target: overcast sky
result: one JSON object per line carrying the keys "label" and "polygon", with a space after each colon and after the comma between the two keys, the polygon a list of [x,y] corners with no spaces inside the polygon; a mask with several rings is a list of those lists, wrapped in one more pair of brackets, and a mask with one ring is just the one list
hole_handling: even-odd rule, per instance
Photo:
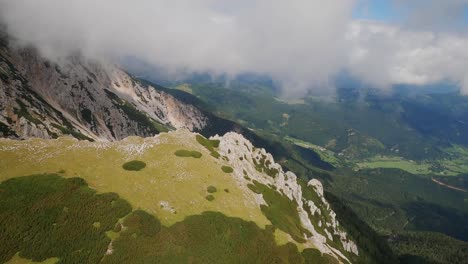
{"label": "overcast sky", "polygon": [[56,59],[77,52],[92,58],[103,59],[118,59],[129,55],[172,72],[206,72],[233,76],[245,72],[255,72],[269,75],[282,86],[286,94],[299,95],[307,90],[332,88],[333,79],[340,71],[346,71],[368,84],[384,89],[396,84],[414,84],[421,85],[449,81],[459,85],[463,93],[468,94],[468,0],[245,0],[23,0],[0,0],[0,18],[21,45],[34,44],[48,59]]}

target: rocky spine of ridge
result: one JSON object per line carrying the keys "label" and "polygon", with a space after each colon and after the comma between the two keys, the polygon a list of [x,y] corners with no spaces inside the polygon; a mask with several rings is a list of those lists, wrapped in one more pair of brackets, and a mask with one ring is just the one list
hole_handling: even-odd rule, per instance
{"label": "rocky spine of ridge", "polygon": [[203,129],[208,123],[207,117],[193,105],[186,104],[166,92],[142,83],[114,65],[95,62],[77,56],[55,63],[45,60],[32,48],[17,49],[8,47],[7,39],[3,37],[0,42],[0,136],[21,139],[30,137],[53,138],[66,134],[82,139],[111,141],[122,139],[129,136],[152,136],[168,128],[185,128],[195,132]]}
{"label": "rocky spine of ridge", "polygon": [[[217,136],[210,138],[220,142],[218,150],[221,156],[225,156],[234,170],[233,174],[240,185],[245,186],[251,182],[245,178],[245,173],[250,178],[262,184],[272,187],[287,196],[291,201],[297,203],[297,208],[301,221],[302,226],[310,232],[313,236],[308,236],[304,233],[304,239],[322,252],[350,261],[346,257],[340,250],[330,245],[330,242],[338,239],[342,249],[350,253],[357,255],[359,254],[358,248],[354,241],[348,238],[347,233],[341,228],[334,212],[324,197],[322,184],[318,180],[313,179],[308,182],[307,188],[312,188],[318,198],[316,201],[308,200],[304,197],[302,187],[298,184],[296,175],[292,172],[284,172],[281,166],[275,162],[271,154],[267,153],[264,149],[258,149],[253,146],[252,143],[239,134],[232,132],[221,137]],[[273,177],[264,172],[260,172],[256,166],[259,164],[277,174]],[[255,200],[259,206],[265,203],[261,194],[255,194]],[[312,219],[318,215],[318,226],[314,226]],[[312,216],[306,211],[306,207],[310,213]],[[328,217],[324,217],[325,213]]]}

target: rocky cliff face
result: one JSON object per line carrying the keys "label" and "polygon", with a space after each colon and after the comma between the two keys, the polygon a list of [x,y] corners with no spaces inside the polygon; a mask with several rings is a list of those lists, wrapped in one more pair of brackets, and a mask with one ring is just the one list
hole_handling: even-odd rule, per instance
{"label": "rocky cliff face", "polygon": [[200,130],[206,126],[208,120],[200,110],[193,106],[182,102],[168,93],[142,83],[114,65],[94,62],[78,57],[73,57],[59,64],[49,62],[43,59],[33,49],[11,50],[3,37],[0,46],[0,134],[5,137],[22,138],[32,137],[53,138],[65,134],[69,134],[81,139],[104,140],[118,140],[131,135],[152,136],[168,128],[186,128],[193,131]]}
{"label": "rocky cliff face", "polygon": [[[305,185],[301,185],[296,176],[292,171],[284,172],[281,166],[275,162],[271,154],[267,153],[264,149],[257,149],[247,140],[242,135],[235,133],[228,133],[221,137],[216,135],[212,139],[221,141],[218,150],[221,156],[233,166],[234,172],[239,185],[243,186],[247,186],[253,182],[257,182],[269,187],[286,196],[295,205],[300,218],[301,224],[305,229],[302,235],[306,243],[318,249],[323,253],[329,254],[339,259],[349,261],[343,252],[359,255],[358,247],[352,240],[347,237],[347,233],[341,228],[334,212],[324,197],[322,184],[317,180],[313,179]],[[259,206],[267,204],[263,198],[262,194],[257,194],[255,200]]]}

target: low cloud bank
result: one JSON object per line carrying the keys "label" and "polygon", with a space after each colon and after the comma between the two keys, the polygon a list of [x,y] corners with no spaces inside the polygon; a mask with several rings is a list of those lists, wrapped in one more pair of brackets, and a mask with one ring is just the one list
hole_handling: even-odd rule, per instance
{"label": "low cloud bank", "polygon": [[[351,16],[356,0],[299,0],[291,1],[269,0],[196,0],[140,0],[136,1],[116,0],[82,0],[78,1],[50,0],[0,0],[0,18],[19,45],[34,45],[46,57],[53,60],[78,52],[90,58],[117,59],[132,57],[172,73],[205,72],[215,75],[225,74],[229,76],[250,72],[269,75],[280,84],[286,96],[300,96],[311,90],[334,88],[332,84],[335,76],[343,70],[376,87],[386,88],[394,84],[415,84],[422,85],[445,80],[449,80],[459,84],[463,92],[468,93],[468,52],[464,49],[468,43],[468,38],[460,31],[441,31],[439,26],[433,25],[434,30],[418,27],[418,21],[424,21],[426,15],[401,25],[382,24],[377,22],[353,20]],[[445,13],[450,15],[457,5],[451,4]],[[430,5],[427,14],[431,14]]]}

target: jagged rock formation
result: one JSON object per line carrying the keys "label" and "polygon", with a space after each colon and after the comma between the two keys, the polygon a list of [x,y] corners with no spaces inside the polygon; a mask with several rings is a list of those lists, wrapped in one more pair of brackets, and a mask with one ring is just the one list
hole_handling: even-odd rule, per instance
{"label": "jagged rock formation", "polygon": [[[302,226],[308,230],[309,234],[303,234],[305,240],[322,252],[347,260],[342,251],[349,252],[358,256],[359,252],[357,246],[353,241],[348,238],[346,232],[339,226],[339,222],[336,219],[336,215],[324,197],[322,184],[318,180],[314,179],[308,182],[307,186],[301,186],[298,182],[296,175],[292,172],[284,172],[281,166],[275,162],[271,154],[267,153],[264,149],[258,149],[253,146],[250,141],[246,140],[242,135],[231,132],[221,137],[217,136],[211,138],[215,140],[220,140],[218,152],[233,166],[235,176],[239,185],[247,186],[253,180],[270,187],[285,195],[290,199],[292,203],[296,203]],[[261,194],[257,194],[255,200],[259,205],[266,204]],[[309,189],[308,193],[314,196],[313,200],[302,193],[304,187]],[[309,192],[312,187],[314,192]]]}
{"label": "jagged rock formation", "polygon": [[55,138],[66,133],[80,139],[105,140],[119,140],[131,135],[144,136],[151,136],[170,128],[186,128],[193,131],[199,131],[207,125],[207,117],[198,109],[192,105],[184,103],[166,92],[142,83],[114,65],[95,62],[79,57],[72,57],[59,64],[50,62],[42,58],[32,49],[10,49],[5,38],[1,38],[0,47],[0,137],[25,138],[32,137]]}

